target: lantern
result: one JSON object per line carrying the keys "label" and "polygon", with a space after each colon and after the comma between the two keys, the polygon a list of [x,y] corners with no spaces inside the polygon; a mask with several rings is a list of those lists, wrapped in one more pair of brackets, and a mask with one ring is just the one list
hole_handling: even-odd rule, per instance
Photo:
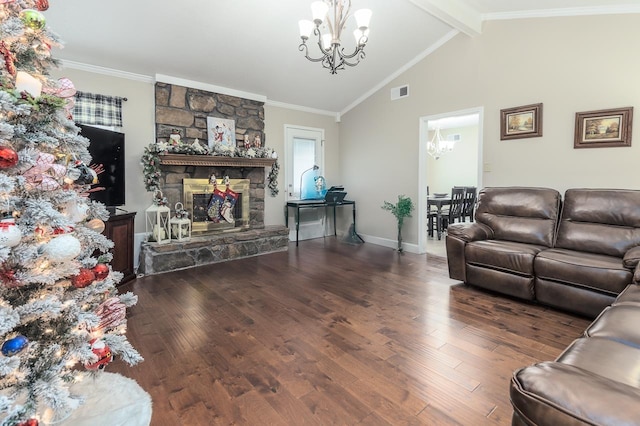
{"label": "lantern", "polygon": [[171,238],[180,241],[186,241],[190,240],[191,234],[191,221],[188,217],[188,212],[184,208],[182,203],[178,202],[175,206],[175,216],[170,219]]}
{"label": "lantern", "polygon": [[146,222],[146,232],[151,242],[156,242],[160,244],[170,243],[170,230],[169,226],[170,216],[170,209],[166,205],[166,199],[164,199],[161,192],[157,191],[152,205],[145,210]]}

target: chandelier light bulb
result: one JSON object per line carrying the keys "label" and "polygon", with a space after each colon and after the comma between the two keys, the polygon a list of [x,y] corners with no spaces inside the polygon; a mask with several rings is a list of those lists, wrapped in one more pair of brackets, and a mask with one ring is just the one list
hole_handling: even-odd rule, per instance
{"label": "chandelier light bulb", "polygon": [[316,1],[311,4],[312,15],[314,22],[317,26],[321,25],[327,14],[328,9],[329,5],[323,1]]}
{"label": "chandelier light bulb", "polygon": [[359,46],[363,46],[367,43],[368,39],[369,30],[368,29],[364,31],[363,31],[359,29],[355,29],[353,33],[356,43]]}
{"label": "chandelier light bulb", "polygon": [[299,22],[300,36],[304,39],[308,39],[311,34],[313,30],[314,24],[312,21],[306,20],[300,20]]}
{"label": "chandelier light bulb", "polygon": [[354,17],[355,17],[358,28],[364,31],[369,27],[370,21],[373,12],[369,9],[360,9],[354,13]]}

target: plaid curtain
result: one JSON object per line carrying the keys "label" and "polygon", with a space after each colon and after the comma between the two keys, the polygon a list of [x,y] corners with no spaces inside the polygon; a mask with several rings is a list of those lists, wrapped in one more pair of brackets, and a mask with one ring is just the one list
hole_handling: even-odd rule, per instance
{"label": "plaid curtain", "polygon": [[82,124],[122,127],[122,104],[123,98],[119,97],[96,94],[85,92],[77,91],[75,104],[72,114],[75,122]]}

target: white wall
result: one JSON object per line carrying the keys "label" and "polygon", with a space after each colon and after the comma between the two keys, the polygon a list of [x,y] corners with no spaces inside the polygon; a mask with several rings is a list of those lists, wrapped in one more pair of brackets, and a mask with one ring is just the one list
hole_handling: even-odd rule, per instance
{"label": "white wall", "polygon": [[[351,166],[342,168],[345,184],[358,204],[358,228],[362,234],[395,241],[395,218],[379,208],[384,200],[394,201],[399,193],[407,195],[417,202],[418,190],[418,147],[419,117],[484,106],[483,141],[483,161],[489,170],[483,174],[483,186],[524,185],[550,187],[563,191],[571,187],[610,187],[640,189],[640,179],[636,167],[640,152],[640,142],[628,148],[573,149],[575,112],[640,105],[640,84],[635,84],[640,74],[640,55],[636,54],[636,41],[640,39],[640,14],[568,17],[484,22],[483,35],[473,38],[460,34],[352,110],[343,114],[340,129],[340,156],[349,160]],[[543,137],[504,141],[499,138],[500,109],[544,102]],[[405,222],[403,236],[408,243],[417,243],[417,214]],[[394,102],[389,99],[389,88],[410,84],[411,96]],[[637,113],[633,123],[636,129],[640,122]]]}

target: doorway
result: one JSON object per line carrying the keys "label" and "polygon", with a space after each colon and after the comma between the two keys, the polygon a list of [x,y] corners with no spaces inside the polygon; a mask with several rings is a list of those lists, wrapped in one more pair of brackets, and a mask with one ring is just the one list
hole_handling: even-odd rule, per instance
{"label": "doorway", "polygon": [[[286,200],[301,200],[301,185],[303,173],[307,177],[311,173],[323,177],[324,163],[324,129],[290,125],[285,125],[285,176]],[[298,238],[300,240],[323,237],[325,233],[326,221],[324,209],[301,209],[299,220],[300,228]],[[291,229],[289,237],[292,242],[296,240],[296,231]]]}
{"label": "doorway", "polygon": [[[479,190],[482,186],[482,163],[483,107],[468,109],[421,117],[419,121],[419,162],[418,205],[419,213],[418,230],[419,234],[418,243],[418,250],[421,254],[430,253],[440,256],[444,256],[444,235],[440,241],[436,237],[428,238],[428,206],[427,193],[450,193],[452,186],[475,186]],[[440,138],[451,144],[453,148],[436,156],[430,155],[428,147],[430,141],[434,141],[435,134],[440,132]]]}

